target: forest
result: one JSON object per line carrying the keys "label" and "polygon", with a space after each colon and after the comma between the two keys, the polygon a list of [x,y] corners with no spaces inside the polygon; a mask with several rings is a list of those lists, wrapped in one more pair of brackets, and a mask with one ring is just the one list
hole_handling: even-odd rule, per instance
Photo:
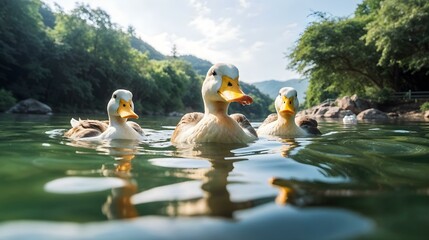
{"label": "forest", "polygon": [[361,96],[377,101],[385,101],[392,93],[400,91],[429,91],[429,1],[423,0],[365,0],[358,5],[353,16],[344,18],[333,17],[326,13],[318,12],[312,13],[317,20],[311,23],[301,35],[296,44],[286,56],[292,60],[288,68],[296,70],[308,78],[310,82],[306,97],[306,106],[312,106],[326,99],[356,93]]}
{"label": "forest", "polygon": [[[17,101],[29,98],[34,98],[51,106],[54,112],[73,113],[79,112],[84,113],[105,112],[107,102],[114,90],[120,88],[128,89],[133,92],[136,111],[141,114],[162,115],[172,112],[202,111],[201,84],[211,63],[202,60],[198,62],[193,56],[164,56],[137,37],[132,26],[124,30],[112,22],[108,13],[99,8],[93,9],[86,5],[79,4],[68,14],[58,6],[54,10],[39,0],[1,0],[0,7],[0,111],[5,111]],[[243,83],[243,90],[254,98],[254,104],[244,107],[237,104],[231,104],[230,112],[241,112],[252,118],[266,116],[272,103],[271,99],[252,85]]]}

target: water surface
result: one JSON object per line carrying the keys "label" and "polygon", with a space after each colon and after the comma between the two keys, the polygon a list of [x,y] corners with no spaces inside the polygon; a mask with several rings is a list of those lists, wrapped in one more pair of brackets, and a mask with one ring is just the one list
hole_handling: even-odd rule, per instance
{"label": "water surface", "polygon": [[251,144],[207,144],[173,146],[168,140],[179,118],[142,118],[137,121],[145,130],[148,139],[143,142],[119,141],[92,143],[71,141],[62,137],[63,131],[69,127],[70,116],[0,115],[0,172],[2,192],[0,196],[0,239],[89,239],[142,239],[275,239],[402,239],[423,238],[428,234],[429,210],[429,122],[367,122],[345,127],[341,122],[320,122],[322,136],[290,139],[262,138]]}

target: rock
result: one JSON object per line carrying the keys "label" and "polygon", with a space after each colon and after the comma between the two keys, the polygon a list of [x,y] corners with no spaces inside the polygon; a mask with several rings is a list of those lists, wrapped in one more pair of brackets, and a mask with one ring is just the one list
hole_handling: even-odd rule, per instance
{"label": "rock", "polygon": [[328,106],[321,106],[323,107],[316,108],[312,111],[311,115],[313,115],[315,117],[324,117],[325,113],[329,111],[330,107]]}
{"label": "rock", "polygon": [[337,118],[339,117],[340,107],[330,107],[325,113],[323,116],[323,117],[328,118]]}
{"label": "rock", "polygon": [[429,119],[429,110],[427,110],[426,112],[425,110],[424,117],[424,118]]}
{"label": "rock", "polygon": [[355,105],[355,111],[359,113],[365,110],[372,108],[371,103],[368,101],[358,97],[355,93],[351,98]]}
{"label": "rock", "polygon": [[419,111],[409,111],[407,112],[406,112],[400,115],[400,117],[408,119],[411,119],[416,120],[424,118],[424,113],[423,113]]}
{"label": "rock", "polygon": [[355,113],[356,113],[356,109],[354,101],[348,96],[344,96],[343,98],[340,98],[336,100],[336,103],[338,107],[345,110],[349,110]]}
{"label": "rock", "polygon": [[396,112],[391,112],[387,113],[388,117],[391,118],[398,118],[399,116],[400,115]]}
{"label": "rock", "polygon": [[168,114],[168,116],[173,117],[180,117],[184,115],[185,114],[175,111],[171,112]]}
{"label": "rock", "polygon": [[5,112],[8,113],[12,113],[33,114],[52,114],[52,108],[47,105],[39,101],[30,98],[30,99],[23,100],[19,102],[7,111]]}
{"label": "rock", "polygon": [[338,118],[344,118],[346,116],[355,115],[352,111],[348,110],[341,109],[339,113]]}
{"label": "rock", "polygon": [[345,96],[342,98],[337,99],[336,102],[337,106],[343,109],[352,111],[354,114],[358,114],[363,111],[367,109],[371,108],[371,104],[367,101],[363,99],[359,98],[356,94],[351,97],[347,96]]}
{"label": "rock", "polygon": [[375,120],[386,120],[388,119],[388,115],[385,113],[379,110],[374,108],[371,108],[364,111],[363,111],[357,115],[358,120],[370,119]]}

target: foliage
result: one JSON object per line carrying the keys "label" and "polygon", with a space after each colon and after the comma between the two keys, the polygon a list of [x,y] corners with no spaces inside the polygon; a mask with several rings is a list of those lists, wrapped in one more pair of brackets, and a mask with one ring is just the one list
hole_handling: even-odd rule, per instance
{"label": "foliage", "polygon": [[271,113],[269,107],[274,101],[267,95],[260,93],[258,89],[253,85],[242,82],[241,81],[240,85],[243,91],[244,92],[253,98],[253,103],[247,106],[243,106],[237,103],[230,103],[229,113],[241,113],[245,115],[249,118],[252,119],[264,117]]}
{"label": "foliage", "polygon": [[147,53],[149,58],[151,59],[158,60],[164,60],[167,58],[166,57],[150,45],[141,39],[135,36],[134,29],[133,31],[130,27],[128,32],[130,35],[130,41],[132,48],[133,48],[141,52],[142,53]]}
{"label": "foliage", "polygon": [[383,1],[373,20],[366,27],[368,31],[365,37],[366,42],[370,44],[375,44],[382,57],[378,60],[380,65],[385,66],[398,65],[406,70],[413,71],[418,71],[422,70],[429,74],[429,50],[428,46],[429,42],[429,1],[417,0],[392,0],[388,1]]}
{"label": "foliage", "polygon": [[394,90],[389,88],[385,88],[379,89],[370,87],[368,88],[367,88],[364,95],[362,95],[362,97],[368,100],[378,103],[383,104],[388,102],[392,100],[392,97],[394,93]]}
{"label": "foliage", "polygon": [[[124,88],[133,91],[136,111],[146,114],[164,114],[174,111],[182,112],[195,110],[202,111],[201,86],[206,71],[199,75],[200,68],[212,65],[206,61],[199,69],[195,66],[203,62],[193,57],[191,63],[180,58],[175,59],[166,57],[136,36],[132,27],[124,31],[112,21],[106,12],[98,8],[92,9],[87,5],[79,4],[69,13],[65,13],[59,6],[54,12],[39,0],[2,0],[0,6],[0,87],[6,90],[5,99],[11,100],[10,92],[19,100],[31,97],[46,103],[52,107],[55,112],[85,112],[104,111],[111,94],[115,89]],[[257,103],[255,108],[268,108],[268,104]],[[257,98],[259,92],[253,92]]]}
{"label": "foliage", "polygon": [[16,102],[16,100],[13,96],[12,93],[3,89],[0,89],[0,112],[6,111],[7,110],[13,106]]}
{"label": "foliage", "polygon": [[181,55],[179,58],[190,63],[198,74],[203,75],[205,76],[208,71],[213,64],[208,61],[198,58],[192,55]]}
{"label": "foliage", "polygon": [[423,113],[424,112],[429,110],[429,102],[427,102],[423,103],[420,107],[420,109]]}
{"label": "foliage", "polygon": [[[348,18],[328,18],[322,14],[319,20],[312,23],[308,26],[289,55],[291,62],[289,66],[311,79],[306,102],[307,107],[317,104],[328,98],[357,93],[361,95],[368,95],[367,90],[380,91],[384,89],[392,89],[396,91],[429,89],[429,85],[426,79],[429,67],[428,55],[429,29],[428,25],[429,3],[425,1],[391,0],[366,0],[356,8],[355,16]],[[412,3],[405,8],[406,3]]]}

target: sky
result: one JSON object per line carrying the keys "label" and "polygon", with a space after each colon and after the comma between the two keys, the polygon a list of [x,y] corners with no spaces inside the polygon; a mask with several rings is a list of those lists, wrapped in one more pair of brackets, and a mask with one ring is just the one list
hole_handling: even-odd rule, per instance
{"label": "sky", "polygon": [[[240,80],[249,83],[273,79],[278,80],[286,80],[294,78],[303,78],[297,72],[287,69],[288,61],[286,56],[291,50],[308,24],[316,19],[310,15],[316,11],[325,12],[333,16],[342,17],[352,17],[357,6],[363,0],[79,0],[80,3],[88,4],[93,8],[99,7],[110,15],[112,22],[119,24],[124,30],[129,26],[133,26],[137,36],[154,47],[163,54],[170,55],[175,44],[179,55],[191,54],[214,63],[222,62],[234,64],[240,70]],[[71,0],[41,0],[54,8],[54,3],[58,4],[67,12],[76,7],[76,2]]]}

